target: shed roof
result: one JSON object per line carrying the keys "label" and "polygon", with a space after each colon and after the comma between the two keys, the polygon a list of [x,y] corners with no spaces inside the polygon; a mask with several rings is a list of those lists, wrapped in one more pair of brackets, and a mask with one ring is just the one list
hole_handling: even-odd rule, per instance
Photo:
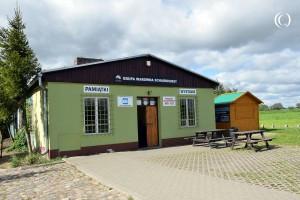
{"label": "shed roof", "polygon": [[229,104],[231,103],[236,99],[245,93],[246,92],[236,92],[232,93],[228,93],[222,94],[218,96],[214,99],[214,103],[217,104]]}
{"label": "shed roof", "polygon": [[237,100],[238,99],[245,95],[249,95],[250,96],[256,101],[260,104],[260,103],[264,103],[263,102],[251,93],[248,91],[244,92],[235,92],[222,94],[218,96],[214,99],[214,103],[217,104],[230,104]]}

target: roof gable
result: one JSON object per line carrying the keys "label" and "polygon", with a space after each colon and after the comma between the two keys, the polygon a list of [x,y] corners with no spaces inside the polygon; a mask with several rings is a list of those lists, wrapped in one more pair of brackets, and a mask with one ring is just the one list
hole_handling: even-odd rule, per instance
{"label": "roof gable", "polygon": [[[104,61],[57,69],[43,71],[43,80],[47,82],[66,82],[81,83],[104,84],[113,84],[136,85],[172,86],[177,87],[189,87],[208,88],[212,88],[218,84],[217,82],[213,80],[189,70],[157,57],[150,54],[143,55],[112,60]],[[153,78],[152,82],[142,81],[132,81],[125,79],[123,80],[124,76],[133,79],[137,77],[142,78]],[[116,81],[117,76],[121,77],[123,81]],[[146,65],[146,61],[151,61],[151,66]]]}

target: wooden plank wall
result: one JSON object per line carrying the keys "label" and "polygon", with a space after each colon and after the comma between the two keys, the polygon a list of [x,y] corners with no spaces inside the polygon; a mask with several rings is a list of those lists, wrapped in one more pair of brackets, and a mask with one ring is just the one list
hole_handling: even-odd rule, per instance
{"label": "wooden plank wall", "polygon": [[247,95],[245,95],[230,105],[230,127],[238,127],[239,131],[241,131],[254,130],[259,129],[259,118],[258,103],[252,98]]}

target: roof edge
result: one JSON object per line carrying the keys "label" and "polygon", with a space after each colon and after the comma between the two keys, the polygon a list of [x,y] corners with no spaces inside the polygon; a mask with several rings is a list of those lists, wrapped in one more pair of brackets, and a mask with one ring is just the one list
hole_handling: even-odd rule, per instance
{"label": "roof edge", "polygon": [[242,97],[246,95],[249,95],[259,103],[259,104],[264,103],[264,102],[259,99],[251,93],[249,91],[245,91],[247,92],[243,92],[245,93],[241,95],[232,101],[232,103],[236,101]]}
{"label": "roof edge", "polygon": [[74,66],[70,66],[53,69],[47,70],[43,70],[42,73],[44,74],[53,72],[60,71],[77,68],[94,65],[98,64],[102,64],[106,63],[119,61],[131,59],[145,57],[151,57],[153,58],[169,64],[180,69],[195,75],[201,78],[203,78],[213,83],[215,84],[213,85],[219,85],[219,82],[216,81],[212,79],[197,73],[192,71],[188,69],[173,63],[158,57],[151,54],[141,54],[139,55],[126,57],[104,61],[100,61],[96,62],[83,64]]}

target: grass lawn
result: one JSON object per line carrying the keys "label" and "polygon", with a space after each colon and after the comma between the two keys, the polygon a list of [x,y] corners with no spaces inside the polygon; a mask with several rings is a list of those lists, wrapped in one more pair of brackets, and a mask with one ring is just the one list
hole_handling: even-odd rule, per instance
{"label": "grass lawn", "polygon": [[[289,110],[287,109],[285,110],[278,110],[264,111],[260,111],[260,125],[264,124],[265,128],[268,133],[265,135],[272,137],[276,137],[276,139],[271,143],[274,144],[283,145],[300,146],[300,128],[297,128],[297,125],[300,124],[300,109]],[[275,128],[271,128],[271,124],[275,124]],[[285,124],[288,124],[288,128],[285,127]]]}

